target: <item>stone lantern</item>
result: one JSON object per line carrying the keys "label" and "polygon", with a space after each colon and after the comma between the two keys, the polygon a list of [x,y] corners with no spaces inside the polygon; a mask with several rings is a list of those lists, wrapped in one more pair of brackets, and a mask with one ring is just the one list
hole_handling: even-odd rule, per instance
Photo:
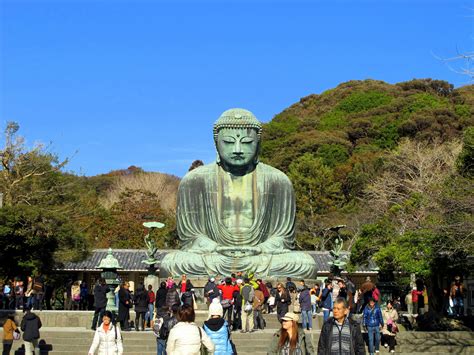
{"label": "stone lantern", "polygon": [[102,268],[101,277],[105,279],[107,285],[109,286],[110,290],[107,294],[107,303],[106,310],[116,312],[118,308],[115,302],[115,297],[114,290],[120,283],[118,275],[117,270],[122,269],[117,259],[113,256],[112,249],[109,247],[107,256],[102,260],[96,268],[101,270]]}

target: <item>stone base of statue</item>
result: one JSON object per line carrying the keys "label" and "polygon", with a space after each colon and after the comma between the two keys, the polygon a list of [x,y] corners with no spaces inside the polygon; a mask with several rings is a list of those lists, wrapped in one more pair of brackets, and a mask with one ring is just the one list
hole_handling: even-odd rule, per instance
{"label": "stone base of statue", "polygon": [[317,269],[313,257],[306,253],[301,251],[293,251],[289,250],[272,254],[257,254],[253,255],[245,250],[235,250],[232,256],[230,253],[224,254],[212,253],[202,254],[186,251],[176,251],[168,253],[162,261],[161,266],[165,274],[175,276],[185,274],[192,277],[201,277],[205,278],[219,275],[224,276],[228,276],[239,271],[255,273],[258,277],[275,279],[288,277],[309,279],[316,278]]}

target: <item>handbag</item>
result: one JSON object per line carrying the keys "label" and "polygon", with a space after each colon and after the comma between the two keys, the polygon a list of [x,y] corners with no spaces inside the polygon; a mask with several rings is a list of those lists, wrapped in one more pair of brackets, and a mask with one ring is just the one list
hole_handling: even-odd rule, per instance
{"label": "handbag", "polygon": [[208,351],[206,347],[202,342],[202,332],[200,327],[198,327],[200,338],[200,354],[203,355],[207,355],[208,353]]}
{"label": "handbag", "polygon": [[20,332],[17,328],[13,333],[13,339],[15,340],[19,340],[21,336]]}
{"label": "handbag", "polygon": [[228,299],[222,299],[220,302],[222,307],[225,309],[231,307],[232,305],[232,300]]}

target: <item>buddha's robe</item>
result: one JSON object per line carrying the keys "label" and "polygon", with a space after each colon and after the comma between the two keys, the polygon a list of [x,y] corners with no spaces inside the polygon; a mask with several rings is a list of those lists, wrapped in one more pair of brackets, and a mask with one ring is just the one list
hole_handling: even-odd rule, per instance
{"label": "buddha's robe", "polygon": [[177,229],[183,250],[168,253],[163,260],[161,265],[164,270],[174,276],[184,274],[195,276],[226,275],[239,271],[253,271],[262,277],[299,277],[314,278],[316,273],[316,266],[312,257],[304,252],[291,251],[294,247],[295,199],[291,182],[284,173],[260,162],[254,171],[244,176],[235,176],[225,171],[217,164],[213,163],[198,168],[188,173],[181,182],[178,190]]}

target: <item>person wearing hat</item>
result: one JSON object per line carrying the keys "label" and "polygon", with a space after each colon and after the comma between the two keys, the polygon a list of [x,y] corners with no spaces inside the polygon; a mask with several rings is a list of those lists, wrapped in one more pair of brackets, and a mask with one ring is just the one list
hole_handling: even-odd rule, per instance
{"label": "person wearing hat", "polygon": [[274,335],[267,354],[273,355],[282,354],[297,354],[306,355],[315,353],[310,337],[306,337],[305,333],[302,328],[298,327],[298,322],[299,318],[298,315],[292,312],[287,312],[281,319],[282,324],[281,327]]}
{"label": "person wearing hat", "polygon": [[349,309],[347,301],[342,298],[338,298],[334,301],[333,308],[333,317],[330,317],[323,325],[318,344],[318,355],[346,354],[357,355],[364,355],[366,354],[364,342],[359,324],[348,317],[349,313]]}
{"label": "person wearing hat", "polygon": [[215,282],[215,278],[211,276],[208,281],[204,287],[204,295],[207,299],[208,306],[210,304],[214,298],[219,297],[220,293]]}
{"label": "person wearing hat", "polygon": [[214,354],[231,355],[233,354],[233,350],[232,345],[230,340],[230,336],[229,325],[225,319],[223,319],[223,308],[218,299],[214,299],[209,307],[209,318],[204,323],[203,329],[215,345],[215,349]]}

